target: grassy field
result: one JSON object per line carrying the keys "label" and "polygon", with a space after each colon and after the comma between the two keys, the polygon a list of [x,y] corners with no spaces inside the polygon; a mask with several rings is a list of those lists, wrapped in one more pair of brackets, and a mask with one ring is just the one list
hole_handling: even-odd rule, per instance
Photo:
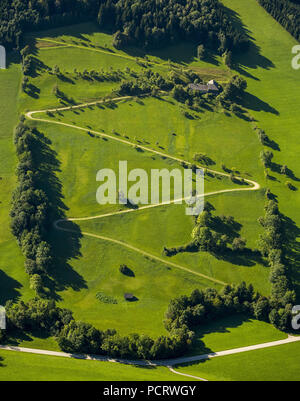
{"label": "grassy field", "polygon": [[94,130],[111,134],[115,131],[123,138],[127,138],[134,143],[143,145],[179,158],[193,162],[194,153],[206,153],[212,160],[212,168],[222,171],[222,164],[239,171],[245,178],[252,177],[259,181],[263,181],[263,170],[258,161],[261,148],[257,136],[253,130],[251,124],[229,113],[225,113],[220,110],[214,109],[208,111],[203,108],[200,113],[193,112],[194,119],[188,119],[181,112],[182,105],[170,97],[163,97],[159,99],[151,98],[144,99],[139,102],[125,101],[116,104],[116,108],[104,107],[100,108],[96,106],[82,109],[64,112],[60,115],[47,116],[38,113],[34,117],[64,122],[86,128],[91,126]]}
{"label": "grassy field", "polygon": [[[237,23],[242,22],[253,39],[254,44],[248,53],[240,57],[235,61],[239,63],[238,71],[248,79],[248,95],[245,101],[245,105],[250,108],[257,121],[257,125],[264,129],[271,139],[277,143],[280,150],[274,152],[274,162],[278,165],[287,165],[292,172],[294,177],[290,179],[278,174],[276,170],[271,172],[272,180],[268,180],[267,184],[278,197],[281,211],[291,219],[291,232],[294,239],[292,261],[294,277],[298,292],[300,295],[299,254],[300,196],[299,188],[300,168],[298,154],[299,140],[298,136],[300,120],[299,112],[300,96],[297,83],[299,79],[299,71],[293,70],[291,66],[292,56],[292,47],[297,44],[296,40],[288,33],[254,0],[243,2],[236,0],[223,0],[224,4],[235,13]],[[296,187],[296,191],[289,190],[285,184],[288,179]]]}
{"label": "grassy field", "polygon": [[[254,0],[244,3],[237,0],[223,0],[224,4],[231,9],[237,24],[244,23],[253,39],[253,45],[247,54],[236,60],[236,70],[247,79],[248,87],[243,106],[256,121],[250,122],[214,107],[193,113],[193,120],[183,116],[180,105],[170,97],[165,96],[161,99],[147,98],[139,102],[133,101],[119,102],[114,109],[105,106],[85,108],[45,117],[43,112],[35,116],[95,130],[192,162],[195,152],[206,153],[215,163],[211,168],[222,171],[222,164],[239,171],[244,177],[260,182],[262,189],[256,192],[239,192],[219,195],[209,198],[218,215],[232,215],[241,226],[240,234],[247,239],[249,253],[225,258],[217,258],[207,253],[184,253],[168,259],[162,256],[163,246],[172,247],[188,243],[193,226],[193,219],[185,215],[183,206],[170,206],[78,223],[82,231],[118,239],[165,260],[185,266],[196,272],[227,283],[238,283],[243,280],[254,284],[255,289],[266,295],[270,293],[269,269],[254,251],[261,228],[257,220],[263,213],[264,200],[263,189],[269,186],[278,195],[281,209],[295,224],[292,231],[295,240],[293,257],[299,261],[297,238],[299,234],[299,191],[290,191],[285,185],[287,178],[274,171],[270,173],[273,179],[266,181],[259,157],[262,147],[253,128],[257,126],[264,129],[280,150],[273,150],[277,167],[286,163],[294,174],[293,183],[298,188],[299,166],[297,156],[299,115],[296,105],[300,103],[300,95],[296,83],[299,72],[291,69],[291,49],[295,42]],[[163,317],[170,299],[181,294],[188,294],[195,288],[222,287],[217,283],[146,258],[121,246],[97,239],[85,237],[71,248],[66,234],[53,230],[48,234],[55,244],[55,251],[61,260],[56,272],[53,294],[60,305],[71,309],[77,319],[89,322],[102,329],[115,328],[122,334],[137,332],[157,336],[164,333]],[[145,55],[136,49],[126,52],[113,49],[111,35],[96,32],[94,24],[83,24],[36,34],[27,38],[35,47],[35,55],[42,65],[52,68],[57,64],[65,75],[63,80],[40,69],[30,81],[34,88],[34,95],[19,94],[20,66],[12,62],[8,70],[0,73],[2,98],[8,98],[5,108],[0,110],[0,145],[6,155],[0,162],[2,180],[0,181],[1,201],[0,217],[5,221],[0,228],[0,287],[4,282],[4,300],[21,295],[26,299],[31,295],[20,252],[9,233],[9,205],[12,189],[15,185],[14,171],[16,162],[12,140],[12,130],[17,118],[17,113],[60,106],[52,91],[55,85],[76,103],[92,101],[114,91],[120,83],[111,81],[99,82],[76,78],[75,67],[78,71],[91,70],[116,71],[125,79],[129,79],[128,69],[141,71],[136,59]],[[95,196],[97,188],[96,173],[101,168],[117,168],[119,160],[128,160],[129,168],[181,168],[178,163],[147,152],[141,152],[111,139],[92,138],[85,132],[53,124],[33,122],[51,141],[60,163],[59,179],[62,185],[62,197],[67,217],[88,217],[119,210],[119,206],[98,206]],[[195,352],[201,352],[207,348],[214,351],[279,339],[284,336],[269,325],[237,318],[237,321],[225,320],[204,328],[198,335],[199,340]],[[215,78],[220,82],[226,82],[231,74],[218,56],[206,63],[195,58],[195,45],[180,44],[148,55],[148,67],[166,76],[170,68],[192,68],[205,79]],[[206,177],[206,192],[237,187],[226,178]],[[124,277],[118,270],[121,263],[125,263],[134,271],[135,277]],[[134,293],[137,302],[129,303],[124,301],[124,292]],[[99,292],[117,303],[104,303],[95,298]],[[296,285],[300,283],[296,261],[294,275]],[[40,339],[33,339],[33,344],[48,344]],[[214,360],[206,365],[221,363]],[[49,347],[55,347],[50,340]]]}
{"label": "grassy field", "polygon": [[0,380],[3,381],[174,381],[188,379],[174,374],[164,367],[140,367],[107,362],[89,361],[80,360],[57,357],[28,354],[23,354],[18,352],[6,351],[0,351]]}
{"label": "grassy field", "polygon": [[21,77],[20,67],[17,59],[14,54],[8,53],[8,70],[0,70],[0,96],[1,100],[0,117],[0,222],[1,220],[0,230],[0,305],[5,303],[8,299],[16,299],[22,293],[26,297],[32,296],[32,292],[28,288],[28,279],[24,271],[23,264],[23,257],[15,240],[10,232],[10,220],[9,215],[12,192],[16,184],[14,173],[16,166],[16,159],[13,141],[13,130],[18,121],[17,106],[17,102]]}
{"label": "grassy field", "polygon": [[299,381],[299,367],[298,358],[300,350],[300,343],[293,343],[276,347],[220,357],[187,366],[179,366],[175,369],[180,372],[201,377],[211,381]]}
{"label": "grassy field", "polygon": [[259,344],[271,341],[275,341],[285,339],[287,335],[279,331],[269,324],[248,318],[242,315],[235,316],[231,316],[203,325],[200,329],[196,331],[197,341],[195,348],[192,353],[198,355],[215,352],[247,346]]}

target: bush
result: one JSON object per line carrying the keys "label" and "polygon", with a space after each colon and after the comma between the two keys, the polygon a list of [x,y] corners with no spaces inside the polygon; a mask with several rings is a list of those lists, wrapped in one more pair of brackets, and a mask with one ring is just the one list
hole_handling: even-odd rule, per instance
{"label": "bush", "polygon": [[77,352],[89,354],[100,354],[103,337],[103,334],[91,325],[85,323],[72,321],[67,325],[63,327],[57,338],[58,344],[63,351],[72,353]]}
{"label": "bush", "polygon": [[119,271],[123,274],[127,276],[133,277],[135,276],[134,273],[127,265],[123,264],[122,264],[119,269]]}
{"label": "bush", "polygon": [[116,304],[118,303],[116,299],[103,293],[104,292],[98,292],[96,295],[96,297],[100,302],[108,304]]}

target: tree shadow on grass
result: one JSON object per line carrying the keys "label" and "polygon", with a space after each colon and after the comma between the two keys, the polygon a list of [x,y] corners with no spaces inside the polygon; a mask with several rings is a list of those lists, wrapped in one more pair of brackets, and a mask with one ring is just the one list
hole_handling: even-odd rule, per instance
{"label": "tree shadow on grass", "polygon": [[8,51],[6,55],[6,64],[7,69],[10,68],[11,65],[15,64],[19,64],[20,62],[20,53],[16,51]]}
{"label": "tree shadow on grass", "polygon": [[263,111],[267,113],[271,113],[277,116],[279,115],[279,114],[278,110],[277,110],[267,103],[263,101],[256,96],[247,92],[245,92],[242,98],[239,103],[242,106],[250,110],[256,111],[258,112]]}
{"label": "tree shadow on grass", "polygon": [[37,178],[38,185],[46,194],[49,202],[48,217],[48,226],[45,236],[51,247],[54,258],[54,262],[45,281],[46,286],[50,292],[51,298],[59,300],[60,298],[56,291],[63,291],[64,289],[71,288],[77,291],[83,288],[87,288],[86,283],[82,276],[75,271],[70,264],[71,260],[78,259],[81,255],[80,249],[81,245],[80,241],[82,236],[79,226],[72,222],[68,222],[68,231],[61,231],[54,227],[54,222],[60,220],[65,220],[68,208],[64,202],[64,198],[62,194],[62,185],[57,175],[60,171],[60,162],[57,157],[57,153],[51,148],[51,141],[42,134],[38,130],[34,129],[36,141],[33,145],[33,154],[37,164],[38,177]]}
{"label": "tree shadow on grass", "polygon": [[20,292],[19,291],[22,287],[22,285],[16,280],[7,275],[4,271],[0,270],[0,305],[5,305],[5,304],[8,300],[12,300],[16,301],[20,296]]}
{"label": "tree shadow on grass", "polygon": [[285,215],[281,213],[281,217],[283,221],[284,229],[283,227],[284,237],[284,247],[285,261],[287,265],[288,271],[288,278],[291,280],[293,288],[295,289],[297,295],[297,299],[300,303],[300,244],[299,240],[300,236],[300,229],[297,225],[292,219]]}
{"label": "tree shadow on grass", "polygon": [[9,344],[11,346],[18,346],[24,341],[32,341],[32,339],[29,334],[26,333],[22,330],[15,328],[13,329],[15,330],[9,330],[5,338],[5,344]]}
{"label": "tree shadow on grass", "polygon": [[267,267],[267,263],[262,257],[259,251],[254,251],[248,248],[240,251],[234,251],[228,247],[225,251],[217,253],[211,253],[216,259],[225,261],[231,263],[232,265],[248,267],[253,267],[257,264],[263,265],[263,266]]}
{"label": "tree shadow on grass", "polygon": [[[278,174],[282,174],[281,170],[282,170],[283,167],[284,166],[275,162],[271,162],[270,165],[270,170]],[[286,177],[287,177],[297,182],[299,182],[300,180],[299,178],[295,176],[294,172],[288,168],[286,168]]]}
{"label": "tree shadow on grass", "polygon": [[226,12],[236,28],[238,29],[240,33],[246,36],[250,42],[248,49],[244,52],[240,52],[234,56],[234,69],[239,73],[244,76],[255,80],[260,80],[254,76],[245,69],[245,67],[252,69],[262,68],[267,69],[275,68],[274,63],[269,59],[262,55],[260,47],[256,43],[252,33],[244,23],[237,12],[227,7],[225,7]]}
{"label": "tree shadow on grass", "polygon": [[40,89],[31,83],[30,84],[29,83],[24,91],[27,95],[33,98],[38,99],[40,96]]}
{"label": "tree shadow on grass", "polygon": [[194,328],[195,336],[195,343],[193,349],[193,354],[202,355],[215,352],[210,349],[210,348],[206,346],[203,340],[204,336],[209,334],[214,333],[226,334],[231,332],[231,329],[241,327],[245,322],[249,322],[252,320],[248,316],[241,314],[235,314],[235,315],[224,317],[225,318],[216,317],[215,320]]}
{"label": "tree shadow on grass", "polygon": [[[169,46],[167,46],[162,49],[148,49],[147,51],[143,49],[134,47],[127,47],[123,49],[126,53],[132,57],[139,57],[143,58],[146,56],[150,56],[158,58],[164,61],[169,61],[173,63],[179,64],[183,66],[188,65],[194,61],[197,55],[197,44],[187,41],[180,41],[179,43]],[[212,50],[206,49],[204,61],[215,66],[219,66],[219,61],[217,60],[216,55]]]}

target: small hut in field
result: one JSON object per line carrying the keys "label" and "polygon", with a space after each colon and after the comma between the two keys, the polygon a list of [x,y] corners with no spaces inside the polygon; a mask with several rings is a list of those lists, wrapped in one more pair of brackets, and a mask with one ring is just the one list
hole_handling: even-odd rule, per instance
{"label": "small hut in field", "polygon": [[124,299],[129,302],[132,302],[137,300],[137,299],[133,294],[129,293],[125,293],[124,295]]}

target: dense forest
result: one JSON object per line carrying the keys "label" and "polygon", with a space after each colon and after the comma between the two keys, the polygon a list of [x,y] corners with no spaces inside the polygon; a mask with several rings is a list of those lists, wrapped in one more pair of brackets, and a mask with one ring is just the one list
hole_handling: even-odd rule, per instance
{"label": "dense forest", "polygon": [[240,51],[248,47],[249,40],[246,35],[235,28],[226,10],[218,0],[131,0],[2,0],[0,6],[0,43],[8,47],[20,47],[23,33],[30,30],[47,28],[77,22],[91,20],[99,23],[99,27],[117,32],[115,40],[116,46],[136,45],[148,48],[155,48],[174,43],[180,40],[191,40],[195,42],[220,53],[230,50]]}
{"label": "dense forest", "polygon": [[87,20],[91,20],[93,16],[97,16],[101,0],[1,0],[0,5],[0,43],[10,48],[19,47],[21,43],[22,35],[26,32],[35,29],[40,29],[58,26]]}
{"label": "dense forest", "polygon": [[300,42],[300,0],[258,0],[260,5],[265,8],[268,13],[275,19],[290,33]]}
{"label": "dense forest", "polygon": [[99,11],[98,22],[101,27],[119,30],[121,34],[118,37],[117,44],[120,46],[128,44],[140,45],[147,48],[154,48],[174,43],[180,40],[185,40],[194,41],[202,44],[206,47],[216,50],[222,53],[227,50],[242,50],[246,48],[249,43],[248,37],[234,27],[230,18],[222,4],[217,0],[147,0],[143,1],[137,0],[106,0],[101,6]]}

